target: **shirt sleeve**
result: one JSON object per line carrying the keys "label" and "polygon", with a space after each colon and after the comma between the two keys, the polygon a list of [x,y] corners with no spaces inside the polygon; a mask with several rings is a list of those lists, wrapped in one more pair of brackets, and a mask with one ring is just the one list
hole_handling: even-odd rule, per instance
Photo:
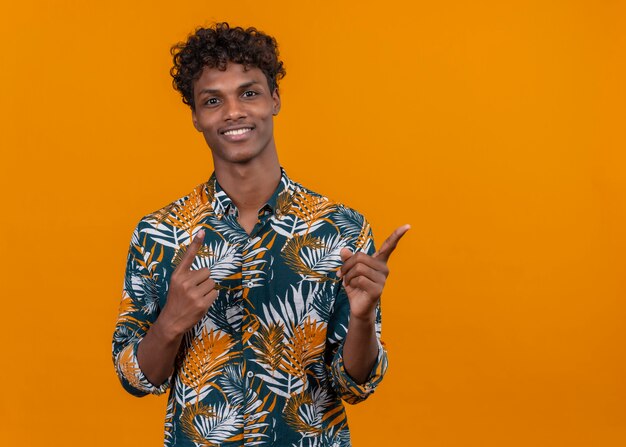
{"label": "shirt sleeve", "polygon": [[117,374],[123,387],[132,395],[140,397],[150,394],[163,394],[169,387],[170,379],[160,386],[156,386],[150,383],[141,370],[137,358],[137,348],[150,327],[157,317],[159,312],[158,289],[158,279],[159,257],[157,244],[150,244],[147,235],[140,232],[141,223],[133,233],[128,255],[124,283],[118,317],[113,337],[112,350],[113,360]]}
{"label": "shirt sleeve", "polygon": [[[344,364],[343,348],[349,320],[349,301],[343,285],[339,281],[339,290],[335,301],[334,312],[329,325],[330,337],[338,343],[330,367],[330,374],[333,388],[342,399],[352,405],[363,401],[371,395],[382,380],[387,369],[388,363],[387,351],[381,339],[381,310],[379,302],[376,311],[376,320],[375,327],[378,345],[378,354],[376,362],[365,383],[359,384],[346,372]],[[363,231],[350,247],[354,251],[362,251],[370,255],[374,254],[375,250],[371,229],[367,221],[363,220]]]}

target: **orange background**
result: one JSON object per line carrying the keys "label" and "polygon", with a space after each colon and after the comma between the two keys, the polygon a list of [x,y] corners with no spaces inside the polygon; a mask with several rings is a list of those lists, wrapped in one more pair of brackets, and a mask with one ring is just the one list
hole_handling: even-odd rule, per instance
{"label": "orange background", "polygon": [[219,20],[259,28],[277,36],[288,73],[281,86],[283,107],[276,123],[279,155],[291,178],[363,212],[371,221],[379,244],[400,223],[414,226],[392,258],[392,275],[383,300],[383,334],[390,351],[390,372],[370,401],[349,409],[354,446],[626,446],[626,339],[625,335],[626,115],[626,4],[620,1],[314,2],[105,1],[101,2],[23,0],[3,5],[0,21],[2,47],[0,188],[3,206],[0,237],[2,284],[1,446],[160,446],[166,398],[132,398],[119,385],[109,355],[130,234],[139,218],[188,192],[211,174],[210,154],[201,136],[192,129],[189,111],[171,88],[169,47],[197,26]]}

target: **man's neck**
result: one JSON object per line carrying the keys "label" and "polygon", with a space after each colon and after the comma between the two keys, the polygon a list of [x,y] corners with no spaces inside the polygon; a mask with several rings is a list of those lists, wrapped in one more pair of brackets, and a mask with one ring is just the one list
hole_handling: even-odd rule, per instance
{"label": "man's neck", "polygon": [[256,214],[261,207],[265,204],[275,191],[280,181],[281,175],[280,165],[276,156],[271,163],[225,164],[215,164],[215,174],[220,186],[226,193],[236,206],[241,213],[253,212]]}

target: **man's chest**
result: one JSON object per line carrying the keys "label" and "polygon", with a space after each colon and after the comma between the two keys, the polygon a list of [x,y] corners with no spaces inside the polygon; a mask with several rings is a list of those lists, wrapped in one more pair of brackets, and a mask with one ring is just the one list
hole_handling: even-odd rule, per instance
{"label": "man's chest", "polygon": [[[251,235],[245,232],[235,216],[228,216],[218,221],[208,220],[198,227],[205,228],[205,239],[194,260],[191,269],[209,269],[218,291],[218,298],[213,306],[222,313],[216,316],[219,321],[235,321],[253,315],[260,319],[282,320],[282,324],[297,324],[308,316],[320,321],[327,319],[339,287],[336,273],[341,263],[339,252],[348,242],[331,228],[318,227],[314,234],[309,232],[286,234],[277,232],[272,220],[257,221]],[[186,245],[161,247],[158,281],[159,308],[163,308],[166,304],[169,281],[172,273],[179,263],[186,250]]]}

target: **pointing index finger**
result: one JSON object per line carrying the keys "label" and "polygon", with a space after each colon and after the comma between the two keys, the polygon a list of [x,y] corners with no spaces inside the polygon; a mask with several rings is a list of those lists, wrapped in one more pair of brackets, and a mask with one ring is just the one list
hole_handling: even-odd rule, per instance
{"label": "pointing index finger", "polygon": [[200,230],[196,235],[188,246],[177,268],[183,269],[187,270],[191,268],[194,259],[204,239],[205,234],[204,230]]}
{"label": "pointing index finger", "polygon": [[410,228],[410,224],[406,224],[402,226],[397,228],[383,243],[377,252],[372,256],[387,262],[389,257],[396,247],[399,241]]}

